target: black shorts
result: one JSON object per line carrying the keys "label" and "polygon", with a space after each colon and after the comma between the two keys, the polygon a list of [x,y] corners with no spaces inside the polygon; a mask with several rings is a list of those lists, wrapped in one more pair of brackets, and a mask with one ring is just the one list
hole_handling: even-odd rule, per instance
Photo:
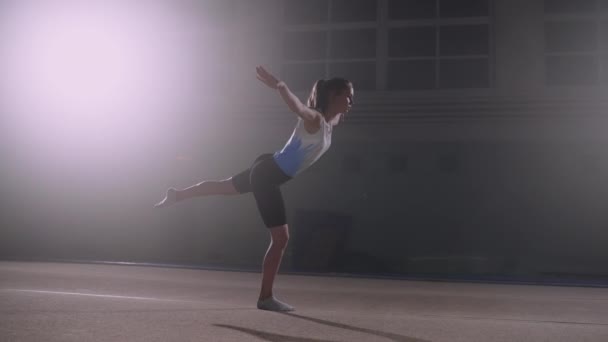
{"label": "black shorts", "polygon": [[253,192],[258,209],[266,226],[269,228],[287,224],[285,207],[282,195],[279,186],[291,179],[291,177],[285,174],[276,163],[272,154],[261,154],[253,163],[250,168],[239,173],[232,177],[232,182],[236,190],[241,194]]}

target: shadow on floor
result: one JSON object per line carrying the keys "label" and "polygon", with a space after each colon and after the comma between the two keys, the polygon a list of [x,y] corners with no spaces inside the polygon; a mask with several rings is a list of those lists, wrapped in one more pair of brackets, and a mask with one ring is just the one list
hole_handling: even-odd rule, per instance
{"label": "shadow on floor", "polygon": [[282,313],[288,316],[305,320],[329,326],[368,334],[386,338],[398,342],[429,342],[428,340],[424,340],[406,336],[393,333],[384,332],[376,330],[358,327],[345,324],[320,319],[311,317],[304,316],[292,313]]}
{"label": "shadow on floor", "polygon": [[[364,328],[357,327],[349,325],[311,317],[304,316],[292,313],[282,313],[285,315],[336,328],[348,330],[382,337],[397,342],[429,342],[431,341],[414,338],[402,335]],[[277,334],[233,325],[221,324],[212,324],[215,326],[238,331],[272,342],[332,342],[331,340],[327,340],[290,336]]]}
{"label": "shadow on floor", "polygon": [[271,333],[262,331],[238,326],[223,324],[213,324],[213,326],[229,329],[245,333],[264,340],[271,342],[334,342],[336,341],[328,340],[316,339],[283,335]]}

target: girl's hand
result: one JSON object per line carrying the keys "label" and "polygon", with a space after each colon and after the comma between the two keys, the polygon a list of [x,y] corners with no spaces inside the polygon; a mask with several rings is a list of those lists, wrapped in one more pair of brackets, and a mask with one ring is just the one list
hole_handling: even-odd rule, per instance
{"label": "girl's hand", "polygon": [[269,87],[273,89],[278,89],[279,84],[279,80],[275,77],[269,72],[261,66],[257,66],[256,69],[257,75],[256,75],[258,80],[259,80]]}

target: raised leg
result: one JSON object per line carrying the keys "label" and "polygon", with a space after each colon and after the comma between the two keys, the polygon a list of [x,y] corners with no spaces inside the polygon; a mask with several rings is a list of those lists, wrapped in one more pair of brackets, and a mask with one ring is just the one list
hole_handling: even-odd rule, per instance
{"label": "raised leg", "polygon": [[173,188],[169,188],[164,199],[155,205],[155,207],[165,207],[180,201],[196,197],[216,195],[236,195],[240,193],[235,189],[231,179],[225,179],[227,180],[215,181],[204,181],[189,187],[182,190],[178,190]]}
{"label": "raised leg", "polygon": [[230,178],[225,180],[217,181],[204,181],[192,186],[176,192],[176,200],[179,201],[195,197],[198,197],[214,195],[235,195],[239,194],[233,185],[233,184]]}

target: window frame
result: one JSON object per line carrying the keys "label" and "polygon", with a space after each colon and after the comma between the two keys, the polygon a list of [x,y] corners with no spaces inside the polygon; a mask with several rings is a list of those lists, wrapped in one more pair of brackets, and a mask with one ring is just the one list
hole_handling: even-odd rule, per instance
{"label": "window frame", "polygon": [[[332,22],[331,18],[332,0],[327,0],[327,22],[320,24],[290,24],[285,22],[285,1],[281,1],[282,8],[280,12],[283,20],[283,35],[292,32],[315,31],[324,31],[328,33],[325,49],[325,58],[321,60],[303,60],[282,58],[282,67],[288,67],[289,65],[314,62],[325,64],[325,74],[316,78],[324,78],[331,77],[329,65],[344,62],[375,62],[375,88],[371,91],[409,92],[414,91],[445,90],[457,90],[465,88],[471,90],[486,90],[495,87],[495,72],[496,66],[494,29],[493,25],[494,15],[494,0],[488,0],[488,15],[481,17],[440,18],[440,2],[446,0],[434,0],[437,1],[435,18],[429,19],[415,19],[393,20],[389,18],[389,0],[376,0],[376,21],[352,22]],[[441,27],[461,25],[487,25],[488,37],[488,54],[449,56],[441,56],[439,43]],[[391,29],[403,27],[424,27],[430,26],[435,28],[435,56],[421,57],[390,57],[389,52],[389,34]],[[450,88],[440,87],[441,72],[440,67],[442,60],[451,59],[467,59],[487,58],[488,74],[487,87],[466,87]],[[419,59],[432,60],[435,66],[434,88],[408,89],[390,89],[388,80],[389,64],[394,61],[421,60]],[[330,51],[332,44],[332,31],[345,30],[357,30],[360,29],[374,29],[376,33],[376,53],[374,58],[330,58]]]}
{"label": "window frame", "polygon": [[[604,43],[608,37],[608,9],[602,10],[602,3],[598,0],[593,0],[595,10],[591,11],[553,12],[547,10],[547,1],[543,1],[543,30],[544,48],[543,46],[544,84],[547,87],[587,87],[608,86],[608,43]],[[560,51],[550,51],[547,46],[548,33],[546,29],[548,24],[568,23],[569,22],[586,22],[592,24],[596,30],[596,47],[595,51],[584,50]],[[597,61],[597,69],[595,70],[597,77],[594,81],[587,83],[575,82],[552,83],[550,80],[549,59],[557,57],[574,57],[572,56],[591,57]]]}

